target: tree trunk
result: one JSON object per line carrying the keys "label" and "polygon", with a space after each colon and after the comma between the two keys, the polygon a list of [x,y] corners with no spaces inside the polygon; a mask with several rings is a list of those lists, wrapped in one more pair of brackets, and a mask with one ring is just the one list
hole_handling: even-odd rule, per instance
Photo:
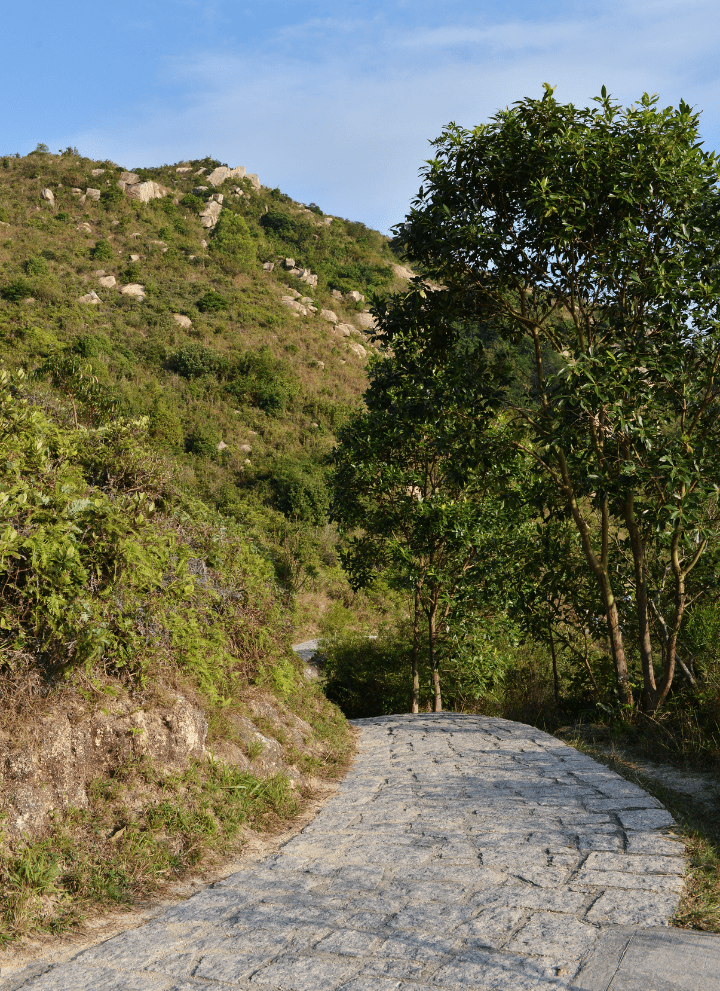
{"label": "tree trunk", "polygon": [[415,593],[413,619],[412,671],[412,696],[411,713],[419,713],[419,676],[418,665],[419,643],[419,634],[418,621],[420,604],[419,603],[419,589],[415,588]]}
{"label": "tree trunk", "polygon": [[438,660],[435,649],[436,635],[436,624],[437,602],[432,602],[428,615],[429,647],[429,652],[430,664],[432,675],[432,682],[434,697],[434,703],[433,712],[442,712],[442,703]]}
{"label": "tree trunk", "polygon": [[559,683],[556,653],[552,629],[552,623],[550,619],[548,619],[549,638],[551,651],[553,673],[554,693],[555,703],[558,708],[560,704],[559,687]]}

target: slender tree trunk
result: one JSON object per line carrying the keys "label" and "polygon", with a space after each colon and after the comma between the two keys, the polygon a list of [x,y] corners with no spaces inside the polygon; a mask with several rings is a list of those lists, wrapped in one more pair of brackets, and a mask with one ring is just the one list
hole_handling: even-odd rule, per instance
{"label": "slender tree trunk", "polygon": [[607,501],[603,507],[602,532],[602,545],[599,559],[593,548],[590,530],[576,499],[566,460],[563,451],[558,451],[557,456],[569,509],[578,531],[586,560],[598,583],[602,596],[615,672],[618,694],[622,703],[632,705],[634,701],[630,682],[619,615],[608,568],[609,528],[609,519]]}
{"label": "slender tree trunk", "polygon": [[432,675],[432,682],[434,697],[434,712],[442,712],[442,703],[438,660],[435,649],[436,645],[436,624],[437,602],[433,601],[430,606],[428,617],[429,645],[429,652],[430,664]]}
{"label": "slender tree trunk", "polygon": [[558,708],[560,704],[559,685],[557,662],[556,653],[552,628],[552,623],[549,617],[548,619],[549,640],[551,651],[553,673],[554,693],[555,703]]}
{"label": "slender tree trunk", "polygon": [[412,700],[411,713],[419,713],[419,676],[418,665],[419,643],[419,628],[418,624],[420,604],[419,601],[420,595],[419,588],[416,587],[414,601],[413,625],[412,666]]}

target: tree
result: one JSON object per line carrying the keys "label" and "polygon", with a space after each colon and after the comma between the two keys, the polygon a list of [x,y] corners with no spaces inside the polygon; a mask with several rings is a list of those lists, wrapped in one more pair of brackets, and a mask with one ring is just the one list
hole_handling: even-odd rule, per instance
{"label": "tree", "polygon": [[[430,297],[418,281],[408,297],[379,306],[377,316],[389,342],[406,325],[408,312],[420,328],[423,310],[444,305],[494,321],[508,338],[529,340],[534,351],[536,390],[531,402],[505,402],[518,428],[513,444],[533,456],[551,501],[558,492],[581,542],[584,565],[600,593],[620,701],[633,704],[628,657],[636,649],[642,665],[644,708],[651,714],[668,695],[677,662],[677,642],[686,610],[717,577],[720,399],[718,302],[720,298],[720,172],[716,156],[701,149],[697,116],[686,103],[661,111],[646,93],[636,105],[621,109],[603,90],[592,109],[558,103],[547,83],[541,100],[523,99],[470,132],[451,123],[434,143],[437,152],[424,171],[424,182],[397,237],[409,260],[420,264],[444,289]],[[542,355],[549,347],[563,364],[558,373],[548,376]],[[623,621],[622,600],[630,595],[635,615],[632,629]],[[447,338],[447,325],[437,341],[441,350]]]}
{"label": "tree", "polygon": [[[483,356],[457,353],[455,363],[442,362],[413,335],[403,339],[395,335],[392,354],[371,369],[365,407],[341,429],[335,455],[333,516],[349,543],[342,559],[354,588],[366,585],[381,572],[392,586],[407,591],[413,600],[412,711],[418,712],[419,685],[418,660],[421,616],[426,624],[435,711],[442,711],[442,699],[438,639],[440,628],[488,582],[488,515],[483,460],[476,451],[478,437],[488,438],[478,424],[492,414],[492,392],[485,387]],[[437,313],[440,324],[448,314]]]}
{"label": "tree", "polygon": [[210,247],[210,251],[224,270],[231,274],[247,271],[252,268],[257,259],[257,250],[256,241],[243,217],[238,214],[225,210],[221,215],[216,226]]}

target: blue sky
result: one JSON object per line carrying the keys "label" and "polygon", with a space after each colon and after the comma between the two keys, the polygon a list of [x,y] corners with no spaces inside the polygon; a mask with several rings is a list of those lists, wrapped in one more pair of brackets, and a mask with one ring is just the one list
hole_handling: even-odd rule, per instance
{"label": "blue sky", "polygon": [[350,0],[150,0],[101,3],[76,0],[68,5],[40,0],[7,6],[3,14],[1,153],[27,152],[43,141],[54,151],[72,144],[93,158],[109,158],[126,167],[144,166],[208,155],[258,173],[263,184],[279,187],[295,198],[383,230],[402,219],[418,184],[418,170],[429,153],[428,142],[451,120],[470,127],[487,119],[496,109],[527,95],[540,95],[543,81],[556,85],[558,99],[586,104],[603,84],[624,103],[637,99],[643,91],[658,92],[663,106],[683,98],[703,111],[702,126],[707,148],[720,149],[720,5],[709,0],[609,0],[605,3],[469,2],[462,0],[386,0],[383,4]]}

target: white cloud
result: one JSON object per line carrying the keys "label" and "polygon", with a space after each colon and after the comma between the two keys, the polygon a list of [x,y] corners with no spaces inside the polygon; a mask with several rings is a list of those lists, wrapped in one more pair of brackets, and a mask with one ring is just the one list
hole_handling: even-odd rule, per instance
{"label": "white cloud", "polygon": [[318,202],[324,209],[385,229],[401,219],[418,184],[418,169],[430,154],[428,143],[450,119],[469,127],[484,120],[498,108],[527,95],[540,95],[544,80],[558,86],[557,98],[584,104],[605,85],[623,103],[637,99],[644,90],[660,92],[662,106],[680,99],[709,109],[703,128],[713,146],[720,130],[716,110],[720,89],[715,59],[720,31],[720,11],[706,2],[616,5],[598,16],[539,22],[515,20],[492,24],[454,22],[439,28],[394,28],[384,17],[311,19],[293,28],[280,28],[259,51],[230,50],[197,52],[165,64],[166,83],[185,90],[174,104],[155,102],[73,139],[83,149],[99,149],[126,164],[148,164],[210,153],[259,173],[262,182],[278,186],[298,199]]}

